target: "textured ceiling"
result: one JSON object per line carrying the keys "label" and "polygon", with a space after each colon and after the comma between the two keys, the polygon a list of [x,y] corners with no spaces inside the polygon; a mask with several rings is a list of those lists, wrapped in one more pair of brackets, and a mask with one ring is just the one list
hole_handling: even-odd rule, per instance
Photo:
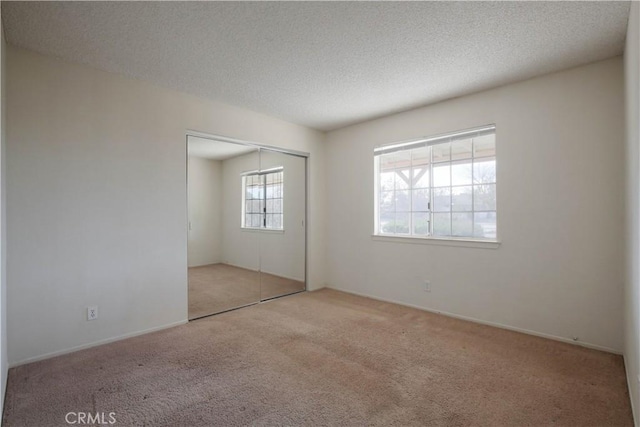
{"label": "textured ceiling", "polygon": [[360,121],[622,54],[630,3],[626,2],[225,2],[2,2],[2,14],[7,40],[11,44],[242,107],[327,131]]}

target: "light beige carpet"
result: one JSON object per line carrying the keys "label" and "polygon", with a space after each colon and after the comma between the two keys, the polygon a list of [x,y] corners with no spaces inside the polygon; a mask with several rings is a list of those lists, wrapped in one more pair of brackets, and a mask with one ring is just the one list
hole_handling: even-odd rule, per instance
{"label": "light beige carpet", "polygon": [[189,292],[189,320],[250,304],[263,300],[304,290],[306,286],[303,282],[233,266],[226,264],[221,263],[188,268]]}
{"label": "light beige carpet", "polygon": [[64,416],[68,411],[114,412],[119,426],[345,425],[498,426],[632,426],[632,421],[622,358],[615,355],[472,323],[324,289],[283,298],[191,322],[186,325],[10,369],[3,426],[65,426]]}

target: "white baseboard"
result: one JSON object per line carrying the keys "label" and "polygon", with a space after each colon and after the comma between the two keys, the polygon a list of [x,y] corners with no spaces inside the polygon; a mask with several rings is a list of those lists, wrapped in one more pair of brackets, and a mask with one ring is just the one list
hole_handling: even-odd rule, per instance
{"label": "white baseboard", "polygon": [[56,351],[37,356],[32,357],[16,362],[9,363],[9,368],[11,368],[26,364],[43,360],[89,348],[110,343],[161,330],[170,328],[188,323],[188,320],[184,320],[175,322],[157,327],[147,329],[133,332],[118,336],[96,341],[90,343],[84,344],[66,349]]}
{"label": "white baseboard", "polygon": [[365,297],[380,301],[392,303],[417,309],[429,312],[476,323],[522,333],[539,337],[563,342],[588,348],[615,354],[622,355],[622,352],[611,348],[585,342],[577,341],[567,338],[516,327],[510,326],[495,322],[486,321],[479,319],[438,310],[431,309],[403,302],[390,299],[377,297],[373,295],[356,292],[329,285],[326,287],[332,289],[351,294]]}
{"label": "white baseboard", "polygon": [[239,265],[224,261],[219,263],[224,264],[234,267],[255,272],[261,272],[267,274],[268,274],[289,280],[300,282],[304,282],[304,278],[301,279],[297,278],[290,277],[280,274],[273,273],[269,271],[265,270],[257,270],[249,268]]}

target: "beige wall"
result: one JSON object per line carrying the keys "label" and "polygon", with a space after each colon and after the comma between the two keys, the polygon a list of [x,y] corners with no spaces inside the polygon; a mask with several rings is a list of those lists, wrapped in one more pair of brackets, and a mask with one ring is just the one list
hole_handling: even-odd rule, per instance
{"label": "beige wall", "polygon": [[[311,290],[324,286],[324,157],[321,133],[260,114],[212,102],[131,79],[10,47],[7,65],[7,161],[8,292],[8,346],[11,365],[183,322],[187,320],[187,209],[185,133],[187,129],[262,143],[310,153],[309,272]],[[86,322],[86,306],[99,305],[99,320]]]}
{"label": "beige wall", "polygon": [[[327,193],[332,202],[327,205],[327,283],[331,287],[564,340],[578,337],[579,343],[620,353],[623,347],[622,320],[624,242],[624,134],[623,67],[621,57],[541,77],[344,128],[327,134],[327,160],[332,172],[327,174]],[[378,145],[495,123],[497,127],[498,231],[502,244],[497,250],[374,240],[373,147]],[[431,280],[431,293],[422,291],[422,280]]]}
{"label": "beige wall", "polygon": [[223,189],[222,165],[221,161],[189,156],[188,161],[188,212],[190,228],[188,234],[188,267],[207,265],[222,262],[222,225]]}
{"label": "beige wall", "polygon": [[624,355],[630,394],[636,425],[640,425],[640,392],[639,388],[640,378],[640,316],[639,312],[640,300],[640,201],[639,197],[640,189],[640,58],[640,4],[632,1],[625,52],[626,100],[626,125],[627,196],[626,266],[627,273],[624,300],[624,322],[625,338]]}

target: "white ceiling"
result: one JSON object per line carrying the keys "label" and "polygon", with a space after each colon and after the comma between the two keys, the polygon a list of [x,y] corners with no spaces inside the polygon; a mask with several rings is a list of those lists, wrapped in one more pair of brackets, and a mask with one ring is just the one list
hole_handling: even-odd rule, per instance
{"label": "white ceiling", "polygon": [[191,136],[187,137],[188,156],[195,157],[204,158],[212,160],[224,160],[257,150],[257,148],[244,145],[231,143]]}
{"label": "white ceiling", "polygon": [[2,2],[2,15],[7,40],[11,44],[239,106],[321,130],[330,129],[543,74],[622,54],[630,3],[624,2]]}

